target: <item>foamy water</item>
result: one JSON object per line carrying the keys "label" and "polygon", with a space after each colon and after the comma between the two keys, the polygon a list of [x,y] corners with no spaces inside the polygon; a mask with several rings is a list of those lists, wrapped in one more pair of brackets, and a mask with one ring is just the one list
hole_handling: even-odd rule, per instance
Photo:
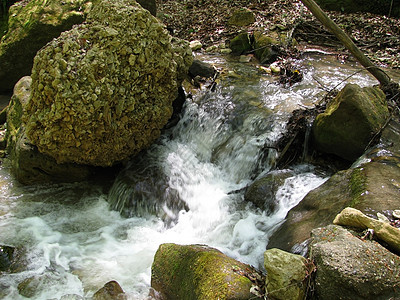
{"label": "foamy water", "polygon": [[[5,166],[0,167],[0,244],[24,248],[23,263],[27,267],[12,274],[3,273],[0,278],[0,299],[26,299],[18,293],[18,284],[31,277],[33,299],[66,299],[66,295],[74,294],[76,299],[80,297],[90,297],[108,281],[116,279],[130,299],[146,299],[149,291],[153,256],[161,243],[191,244],[196,243],[206,244],[219,249],[230,256],[263,269],[263,256],[270,234],[284,219],[288,211],[298,203],[308,192],[323,183],[328,178],[315,174],[311,165],[296,166],[276,194],[278,205],[274,213],[269,215],[243,200],[243,192],[231,193],[243,189],[260,173],[267,173],[276,154],[272,150],[265,152],[264,146],[273,144],[283,132],[290,111],[302,105],[309,106],[318,101],[317,96],[321,91],[312,76],[319,76],[332,87],[336,85],[354,71],[354,66],[343,67],[330,61],[322,62],[317,59],[304,62],[305,78],[301,84],[285,89],[274,84],[270,77],[252,79],[247,85],[243,80],[225,79],[215,94],[210,93],[188,101],[183,118],[178,125],[149,152],[150,158],[166,177],[168,186],[177,193],[188,209],[175,212],[166,205],[160,207],[168,216],[178,215],[168,227],[159,216],[147,214],[140,217],[122,218],[119,213],[110,209],[107,195],[100,184],[79,183],[28,187],[23,187],[14,182]],[[210,57],[210,61],[220,67],[227,62],[218,57]],[[361,85],[375,83],[368,76],[358,74],[362,79]],[[240,96],[252,91],[247,98]],[[323,75],[318,72],[322,67]],[[339,76],[338,69],[344,74]]]}

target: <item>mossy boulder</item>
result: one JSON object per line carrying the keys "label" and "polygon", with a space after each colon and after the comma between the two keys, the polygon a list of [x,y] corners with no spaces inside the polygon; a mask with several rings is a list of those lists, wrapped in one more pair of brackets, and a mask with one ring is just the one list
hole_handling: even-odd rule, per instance
{"label": "mossy boulder", "polygon": [[302,256],[286,252],[276,248],[274,249],[270,249],[264,252],[264,265],[267,272],[266,281],[266,291],[268,298],[285,300],[289,299],[294,300],[300,300],[305,299],[307,285],[309,274],[307,259]]}
{"label": "mossy boulder", "polygon": [[318,115],[314,121],[312,130],[316,148],[323,152],[333,154],[350,161],[353,161],[363,154],[372,139],[385,124],[389,116],[389,112],[387,107],[385,94],[379,88],[371,87],[366,87],[362,88],[355,84],[347,84],[339,93],[328,105],[324,113]]}
{"label": "mossy boulder", "polygon": [[355,299],[359,300],[364,299],[396,299],[400,293],[400,257],[392,253],[375,241],[366,240],[362,240],[347,230],[339,226],[329,225],[329,226],[312,230],[311,258],[316,265],[315,288],[317,299]]}
{"label": "mossy boulder", "polygon": [[63,33],[40,50],[35,58],[32,73],[32,95],[25,112],[26,133],[31,142],[43,153],[52,157],[59,163],[75,163],[96,166],[111,166],[136,154],[147,147],[160,136],[160,132],[172,114],[172,102],[176,97],[180,83],[192,62],[192,55],[188,44],[184,42],[171,43],[171,38],[163,25],[146,10],[133,1],[120,0],[118,1],[98,1],[88,15],[87,21]]}
{"label": "mossy boulder", "polygon": [[232,50],[232,54],[237,55],[241,55],[253,49],[252,48],[252,47],[249,35],[247,32],[244,32],[239,34],[230,41],[229,48]]}
{"label": "mossy boulder", "polygon": [[57,164],[54,158],[39,152],[37,148],[30,141],[26,136],[25,132],[25,128],[22,121],[22,116],[29,101],[31,90],[31,79],[28,75],[20,79],[15,86],[13,95],[11,99],[10,104],[7,110],[7,133],[6,137],[7,143],[7,150],[11,164],[11,170],[18,181],[25,184],[29,184],[51,182],[69,182],[80,181],[88,178],[92,174],[93,170],[91,167],[74,164]]}
{"label": "mossy boulder", "polygon": [[257,298],[250,291],[253,284],[249,278],[259,277],[258,272],[253,268],[229,257],[217,250],[204,245],[191,245],[161,244],[156,254],[152,266],[151,285],[165,300],[186,299],[201,300],[234,299],[246,299]]}
{"label": "mossy boulder", "polygon": [[9,8],[8,28],[7,32],[2,38],[0,44],[0,92],[11,91],[18,80],[25,75],[30,75],[33,64],[33,59],[39,49],[54,38],[59,36],[61,32],[71,29],[74,24],[82,23],[91,7],[91,2],[87,0],[67,0],[63,1],[53,0],[44,1],[40,0],[27,1],[18,2]]}
{"label": "mossy boulder", "polygon": [[272,62],[275,61],[278,55],[278,51],[277,53],[276,48],[280,43],[279,40],[270,34],[268,35],[263,33],[259,31],[255,31],[257,32],[254,32],[254,39],[253,46],[255,57],[259,60],[261,64],[267,64]]}
{"label": "mossy boulder", "polygon": [[228,25],[233,26],[247,26],[255,22],[255,16],[253,12],[249,9],[244,7],[234,10],[228,21]]}

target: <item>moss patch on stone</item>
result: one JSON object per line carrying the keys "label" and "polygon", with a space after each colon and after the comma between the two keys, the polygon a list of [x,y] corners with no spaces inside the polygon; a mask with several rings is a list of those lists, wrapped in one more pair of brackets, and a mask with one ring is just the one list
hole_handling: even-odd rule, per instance
{"label": "moss patch on stone", "polygon": [[152,277],[151,284],[153,288],[162,294],[165,299],[201,299],[206,300],[221,299],[248,299],[255,295],[250,294],[252,283],[246,275],[256,272],[253,268],[226,256],[218,250],[202,245],[190,245],[162,244],[157,251],[152,267]]}

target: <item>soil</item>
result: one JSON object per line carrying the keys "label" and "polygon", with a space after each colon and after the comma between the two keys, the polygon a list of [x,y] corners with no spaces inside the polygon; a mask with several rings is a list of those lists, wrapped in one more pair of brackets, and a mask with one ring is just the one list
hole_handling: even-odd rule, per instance
{"label": "soil", "polygon": [[[158,8],[158,16],[167,26],[173,35],[189,41],[198,40],[203,44],[204,48],[216,44],[225,43],[242,31],[252,32],[257,29],[266,32],[276,29],[287,31],[299,42],[300,46],[320,46],[331,51],[336,51],[343,58],[347,58],[348,54],[340,42],[321,25],[301,2],[297,0],[192,0],[157,0]],[[375,63],[379,66],[398,69],[400,65],[400,19],[366,13],[360,13],[346,14],[338,12],[327,12],[328,16],[347,33],[351,36],[359,48]],[[256,17],[256,22],[244,28],[227,25],[227,21],[234,11],[240,7],[245,7],[253,11]]]}

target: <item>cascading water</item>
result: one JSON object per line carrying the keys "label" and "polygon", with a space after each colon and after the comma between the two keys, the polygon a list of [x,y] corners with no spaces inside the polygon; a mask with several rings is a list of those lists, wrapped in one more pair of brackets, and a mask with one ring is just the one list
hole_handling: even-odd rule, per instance
{"label": "cascading water", "polygon": [[[219,66],[228,64],[242,78],[227,78],[221,81],[215,92],[205,91],[187,102],[182,118],[176,127],[165,133],[155,146],[129,164],[116,179],[109,194],[105,194],[100,184],[84,183],[23,187],[13,181],[4,165],[0,169],[0,245],[9,245],[18,248],[20,264],[9,273],[2,273],[0,277],[0,299],[24,299],[29,296],[34,299],[77,299],[90,296],[110,280],[118,281],[130,299],[147,299],[150,282],[150,269],[154,254],[161,243],[170,242],[183,244],[202,243],[215,247],[235,258],[261,268],[263,253],[271,233],[284,219],[289,209],[296,205],[309,191],[324,182],[325,176],[316,175],[312,166],[305,165],[293,167],[290,175],[276,193],[277,207],[271,215],[243,201],[243,189],[258,176],[269,172],[276,154],[269,148],[283,132],[289,113],[299,105],[310,106],[318,100],[319,88],[312,76],[320,76],[320,80],[334,86],[353,72],[355,66],[344,66],[328,59],[311,58],[303,62],[304,81],[289,88],[279,87],[271,76],[259,76],[254,66],[230,62],[216,56],[202,57]],[[362,85],[375,83],[368,76],[359,74],[351,79]]]}

